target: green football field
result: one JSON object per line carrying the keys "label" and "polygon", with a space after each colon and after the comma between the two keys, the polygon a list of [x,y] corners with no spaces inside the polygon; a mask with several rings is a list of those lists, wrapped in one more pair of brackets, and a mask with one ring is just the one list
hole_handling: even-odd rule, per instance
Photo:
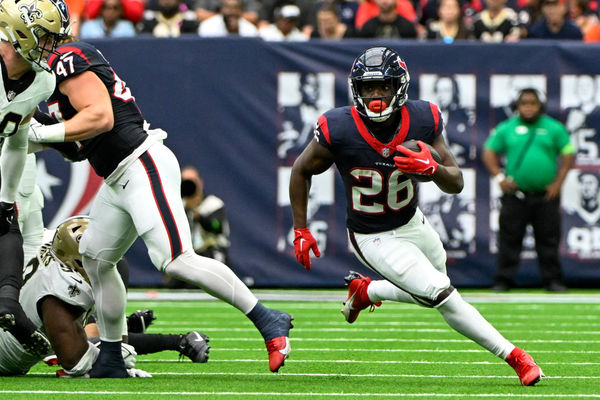
{"label": "green football field", "polygon": [[[437,311],[406,304],[386,303],[372,313],[363,312],[355,324],[348,325],[339,311],[346,291],[296,291],[258,292],[266,305],[284,310],[293,315],[295,328],[291,331],[292,354],[278,374],[269,372],[266,350],[259,334],[243,315],[226,303],[204,300],[191,294],[192,300],[161,300],[129,301],[128,309],[153,308],[158,319],[149,329],[148,333],[181,333],[198,330],[210,336],[212,345],[209,363],[199,364],[179,360],[176,352],[139,356],[137,367],[154,374],[152,379],[99,380],[54,378],[54,367],[38,364],[26,377],[0,378],[0,398],[13,399],[352,399],[569,399],[600,398],[600,291],[578,291],[552,295],[539,291],[516,291],[503,295],[480,291],[462,291],[464,296],[513,343],[525,349],[535,358],[547,377],[534,387],[522,387],[514,371],[504,362],[450,329]],[[278,297],[288,301],[274,301]]]}

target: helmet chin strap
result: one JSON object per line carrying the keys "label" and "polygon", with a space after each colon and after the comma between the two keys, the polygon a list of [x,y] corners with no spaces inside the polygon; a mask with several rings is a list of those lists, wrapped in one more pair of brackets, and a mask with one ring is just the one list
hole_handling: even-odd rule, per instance
{"label": "helmet chin strap", "polygon": [[391,106],[396,100],[398,96],[394,96],[391,101],[389,106],[383,99],[378,99],[370,101],[368,105],[364,108],[367,116],[371,121],[378,122],[383,122],[387,120],[392,114],[394,110]]}

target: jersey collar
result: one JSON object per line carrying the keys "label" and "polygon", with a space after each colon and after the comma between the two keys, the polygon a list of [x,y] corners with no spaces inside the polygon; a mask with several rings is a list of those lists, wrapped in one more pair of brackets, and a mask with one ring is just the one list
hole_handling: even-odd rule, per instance
{"label": "jersey collar", "polygon": [[358,131],[365,141],[379,154],[386,158],[395,153],[397,145],[400,145],[405,139],[408,133],[410,122],[410,116],[407,108],[405,105],[400,108],[401,116],[401,124],[399,129],[392,141],[386,144],[383,143],[373,136],[368,130],[355,106],[351,106],[351,113]]}

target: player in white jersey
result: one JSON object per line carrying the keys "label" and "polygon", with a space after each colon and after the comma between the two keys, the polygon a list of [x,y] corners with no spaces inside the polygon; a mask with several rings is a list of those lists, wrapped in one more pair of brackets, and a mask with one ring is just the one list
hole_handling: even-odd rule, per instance
{"label": "player in white jersey", "polygon": [[[94,302],[92,290],[82,264],[78,248],[79,241],[88,224],[88,217],[77,216],[68,219],[58,226],[55,233],[50,235],[50,240],[38,250],[35,258],[30,261],[24,273],[24,283],[19,300],[24,310],[34,323],[50,340],[55,355],[47,357],[43,360],[52,365],[60,364],[64,369],[56,372],[58,376],[85,376],[91,368],[98,355],[99,351],[94,344],[98,341],[85,335],[90,332],[87,325],[84,333],[83,327],[93,310]],[[137,353],[144,354],[167,350],[175,350],[188,357],[194,362],[206,362],[208,358],[208,337],[198,332],[191,332],[181,335],[130,333],[130,344],[121,346],[126,365],[130,369],[134,367]],[[0,376],[20,375],[26,373],[33,365],[42,360],[43,355],[34,355],[25,350],[11,334],[0,330]],[[129,375],[144,376],[143,371],[129,370]]]}
{"label": "player in white jersey", "polygon": [[17,192],[27,156],[27,135],[32,114],[38,104],[48,98],[54,90],[55,78],[43,60],[53,50],[57,43],[68,30],[68,15],[66,4],[61,0],[3,0],[0,4],[0,95],[0,139],[3,143],[0,158],[0,252],[3,262],[0,268],[0,328],[7,330],[32,353],[42,353],[48,350],[49,344],[27,317],[18,302],[22,279],[23,255],[22,245],[23,241],[17,221],[15,203]]}

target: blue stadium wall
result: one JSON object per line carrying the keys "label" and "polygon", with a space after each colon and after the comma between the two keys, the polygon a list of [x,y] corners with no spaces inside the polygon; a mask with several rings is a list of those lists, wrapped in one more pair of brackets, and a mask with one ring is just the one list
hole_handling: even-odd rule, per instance
{"label": "blue stadium wall", "polygon": [[[452,103],[444,107],[447,138],[465,173],[466,189],[459,197],[442,196],[431,184],[421,185],[420,198],[423,209],[438,230],[448,250],[448,272],[456,286],[483,287],[493,283],[498,194],[484,168],[480,156],[483,143],[494,126],[511,115],[510,103],[519,87],[534,86],[547,93],[548,114],[568,124],[574,144],[579,148],[576,168],[569,175],[563,191],[564,218],[561,251],[567,283],[573,286],[600,286],[600,205],[594,206],[594,184],[600,178],[600,118],[596,115],[600,91],[596,91],[600,46],[577,43],[527,42],[514,44],[484,45],[468,42],[449,45],[402,41],[361,41],[278,44],[252,39],[203,39],[188,37],[174,40],[146,38],[94,41],[135,96],[145,118],[155,127],[161,127],[170,133],[165,143],[176,153],[182,166],[192,164],[204,175],[206,190],[225,200],[232,231],[231,261],[236,273],[258,287],[340,287],[349,269],[367,272],[349,251],[345,229],[345,203],[341,182],[332,170],[316,179],[311,196],[311,229],[318,239],[323,255],[308,273],[294,258],[291,242],[291,214],[286,192],[290,166],[312,136],[311,126],[322,111],[349,103],[347,75],[354,57],[367,47],[377,44],[387,45],[399,51],[407,63],[411,77],[409,96],[444,103],[442,89],[436,92],[435,85],[450,84]],[[69,166],[56,154],[45,152],[37,160],[46,200],[44,220],[50,226],[65,215],[86,211],[99,183],[84,164]],[[163,276],[151,265],[143,244],[139,239],[128,253],[132,286],[159,286]],[[528,233],[523,254],[524,261],[517,278],[522,286],[540,285],[532,237]],[[586,193],[583,176],[592,182]]]}

